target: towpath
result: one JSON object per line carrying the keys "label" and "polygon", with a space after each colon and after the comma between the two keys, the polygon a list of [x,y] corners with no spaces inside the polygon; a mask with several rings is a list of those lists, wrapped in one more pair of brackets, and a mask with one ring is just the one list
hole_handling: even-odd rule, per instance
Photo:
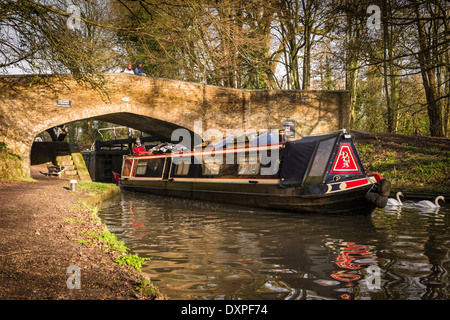
{"label": "towpath", "polygon": [[[68,180],[46,177],[36,171],[31,174],[37,182],[7,181],[0,179],[0,299],[6,300],[55,299],[95,300],[100,299],[151,299],[156,297],[142,294],[134,288],[143,278],[136,270],[121,266],[114,262],[113,253],[106,249],[77,242],[81,232],[100,232],[104,226],[100,223],[81,224],[69,222],[86,220],[88,212],[77,202],[89,196],[79,189],[74,193],[69,190]],[[67,273],[67,268],[73,265],[79,267],[81,272],[80,281],[81,289],[69,289],[66,282],[71,275]]]}

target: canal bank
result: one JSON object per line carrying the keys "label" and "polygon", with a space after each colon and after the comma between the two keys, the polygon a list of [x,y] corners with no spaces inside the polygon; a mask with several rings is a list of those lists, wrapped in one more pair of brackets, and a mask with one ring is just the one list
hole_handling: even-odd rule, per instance
{"label": "canal bank", "polygon": [[[47,177],[41,174],[32,174],[35,181],[0,180],[0,242],[0,299],[27,300],[41,300],[70,299],[77,300],[120,299],[129,300],[152,299],[163,299],[162,295],[151,284],[137,268],[142,260],[132,255],[128,255],[127,249],[109,232],[96,215],[96,209],[94,205],[120,192],[116,185],[79,183],[75,192],[71,190],[68,180]],[[77,277],[76,273],[67,271],[72,265],[79,269],[80,276],[74,283],[79,279],[80,289],[69,289],[68,279]]]}
{"label": "canal bank", "polygon": [[351,133],[354,139],[359,154],[367,171],[379,173],[384,178],[392,182],[391,197],[400,191],[405,195],[405,200],[427,199],[431,200],[440,195],[450,198],[450,165],[450,139],[434,137],[410,136],[398,134],[361,131],[352,130]]}

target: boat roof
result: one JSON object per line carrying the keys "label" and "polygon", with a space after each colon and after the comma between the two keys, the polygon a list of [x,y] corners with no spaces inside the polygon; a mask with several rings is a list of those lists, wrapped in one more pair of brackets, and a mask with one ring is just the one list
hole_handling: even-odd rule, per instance
{"label": "boat roof", "polygon": [[[303,158],[308,159],[311,157],[315,147],[321,141],[337,137],[345,133],[345,130],[339,130],[339,131],[327,134],[309,136],[296,140],[287,140],[282,142],[277,131],[254,132],[236,137],[232,136],[225,139],[213,145],[215,150],[222,150],[227,148],[227,146],[232,145],[237,142],[239,148],[239,143],[242,143],[246,147],[271,146],[285,144],[290,149],[298,150],[299,152],[303,154]],[[133,156],[159,156],[172,153],[172,149],[175,150],[181,145],[173,145],[169,152],[161,152],[157,153],[147,152],[135,155]],[[192,150],[179,150],[183,153],[199,152],[201,150]],[[198,148],[204,148],[207,146],[200,146],[199,144]],[[309,152],[309,145],[312,149]]]}
{"label": "boat roof", "polygon": [[232,136],[228,137],[214,145],[214,149],[218,150],[219,149],[223,149],[227,147],[227,145],[236,143],[234,142],[246,144],[248,143],[249,146],[264,146],[268,145],[279,144],[280,142],[279,136],[278,132],[270,131],[265,132],[253,132],[241,135],[237,137]]}
{"label": "boat roof", "polygon": [[[216,149],[221,149],[226,148],[226,145],[234,142],[235,140],[239,143],[248,142],[248,146],[263,146],[277,144],[281,143],[279,135],[277,131],[271,131],[258,132],[254,132],[249,134],[244,134],[235,138],[236,137],[229,137],[220,142],[215,144],[214,147]],[[298,144],[309,143],[315,141],[319,141],[326,140],[332,137],[338,137],[339,135],[346,134],[345,128],[334,132],[307,136],[297,140],[286,140],[286,142]]]}
{"label": "boat roof", "polygon": [[[305,137],[301,139],[292,141],[286,141],[284,155],[282,165],[280,168],[280,186],[287,187],[294,187],[303,185],[305,177],[316,153],[317,148],[321,142],[328,142],[325,152],[321,153],[321,157],[330,157],[336,147],[336,140],[346,132],[339,132],[323,135]],[[326,170],[326,165],[324,170]]]}

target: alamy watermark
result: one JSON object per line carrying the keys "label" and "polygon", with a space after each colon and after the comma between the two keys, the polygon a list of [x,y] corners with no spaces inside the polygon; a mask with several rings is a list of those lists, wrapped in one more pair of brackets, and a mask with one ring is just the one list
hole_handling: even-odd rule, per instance
{"label": "alamy watermark", "polygon": [[78,266],[74,265],[72,265],[67,268],[67,274],[71,274],[68,278],[66,282],[67,288],[71,290],[74,289],[81,289],[81,270]]}
{"label": "alamy watermark", "polygon": [[68,18],[66,24],[69,29],[73,31],[76,30],[81,30],[81,12],[80,7],[77,6],[72,4],[67,7],[67,14],[71,14]]}
{"label": "alamy watermark", "polygon": [[376,5],[370,5],[367,9],[367,13],[371,14],[367,21],[367,27],[370,29],[380,30],[381,26],[381,16],[380,11],[381,13],[380,7]]}
{"label": "alamy watermark", "polygon": [[[197,155],[193,149],[195,155],[193,159],[194,164],[200,164],[204,163],[211,164],[224,164],[224,157],[226,164],[259,164],[264,165],[261,169],[261,175],[272,175],[278,171],[279,159],[279,149],[276,147],[272,148],[267,146],[278,143],[279,130],[260,130],[250,129],[245,131],[242,129],[226,129],[225,139],[221,130],[213,128],[207,129],[204,133],[202,129],[202,121],[194,121],[194,133],[193,142],[191,132],[182,128],[174,130],[171,136],[171,141],[180,143],[185,146],[198,146],[202,144],[202,140],[210,143],[200,152]],[[187,156],[182,152],[172,152],[172,160],[174,164],[191,164],[191,156]],[[247,153],[248,157],[238,155],[235,163],[235,155],[234,148],[244,148],[248,147]],[[247,146],[246,142],[258,140],[253,146]],[[214,152],[218,150],[225,151],[225,157],[223,152]]]}
{"label": "alamy watermark", "polygon": [[368,273],[365,278],[367,286],[369,290],[380,290],[381,288],[381,270],[378,266],[374,265],[370,265],[366,270]]}

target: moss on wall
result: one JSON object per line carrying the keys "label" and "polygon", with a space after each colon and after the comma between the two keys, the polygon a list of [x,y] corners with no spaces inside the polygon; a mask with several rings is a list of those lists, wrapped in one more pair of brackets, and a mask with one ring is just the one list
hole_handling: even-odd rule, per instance
{"label": "moss on wall", "polygon": [[0,142],[0,179],[9,180],[21,180],[28,179],[28,177],[25,173],[23,166],[23,162],[20,156],[13,153],[9,150],[4,142]]}

